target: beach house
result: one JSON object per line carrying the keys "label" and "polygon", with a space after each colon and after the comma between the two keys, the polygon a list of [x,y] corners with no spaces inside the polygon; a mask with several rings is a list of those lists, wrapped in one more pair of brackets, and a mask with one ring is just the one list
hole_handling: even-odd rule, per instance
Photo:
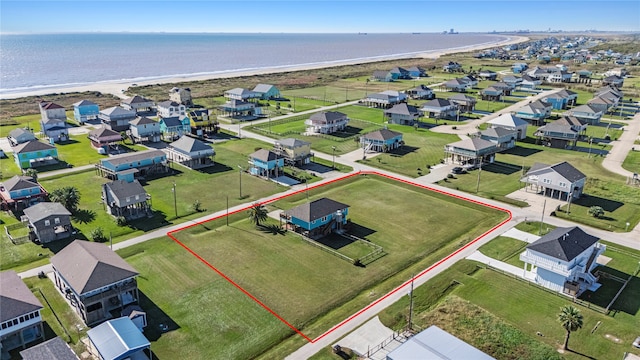
{"label": "beach house", "polygon": [[578,94],[569,90],[563,89],[555,93],[544,98],[543,100],[548,103],[551,104],[552,108],[558,110],[565,109],[568,107],[574,106],[576,102]]}
{"label": "beach house", "polygon": [[102,185],[102,200],[105,205],[107,213],[115,217],[123,217],[127,220],[135,219],[150,215],[151,211],[150,201],[150,197],[140,183],[136,180],[130,182],[122,180],[116,180]]}
{"label": "beach house", "polygon": [[552,108],[550,104],[539,100],[537,101],[531,102],[528,104],[519,108],[515,111],[515,115],[520,118],[528,121],[533,125],[539,126],[540,125],[544,125],[546,119],[551,113]]}
{"label": "beach house", "polygon": [[96,165],[96,170],[99,175],[114,180],[119,179],[127,181],[132,181],[136,175],[143,176],[168,172],[167,159],[166,153],[160,150],[153,150],[147,150],[122,154],[102,159]]}
{"label": "beach house", "polygon": [[456,106],[457,110],[464,112],[473,112],[477,103],[477,98],[464,94],[460,93],[459,94],[455,94],[447,98],[452,104]]}
{"label": "beach house", "polygon": [[41,115],[40,123],[42,132],[47,138],[51,139],[55,142],[67,141],[69,137],[66,121],[67,118],[65,110],[62,106],[52,102],[43,101],[39,103]]}
{"label": "beach house", "polygon": [[19,211],[30,206],[46,200],[48,193],[44,188],[31,177],[16,175],[0,183],[0,198],[1,204],[0,209],[5,210],[15,210]]}
{"label": "beach house", "polygon": [[302,234],[313,239],[317,239],[326,236],[333,232],[341,232],[347,224],[347,218],[350,206],[328,198],[322,198],[314,201],[308,202],[281,213],[280,218],[286,223],[286,228]]}
{"label": "beach house", "polygon": [[499,116],[486,122],[492,128],[503,128],[517,133],[516,140],[520,140],[525,139],[527,135],[527,131],[528,123],[525,121],[512,114],[500,114]]}
{"label": "beach house", "polygon": [[56,146],[35,140],[17,145],[13,149],[13,154],[15,162],[21,170],[49,165],[53,165],[58,163],[58,151]]}
{"label": "beach house", "polygon": [[584,104],[586,105],[581,105],[571,109],[566,112],[566,115],[573,116],[577,118],[586,123],[594,125],[599,123],[601,118],[603,114],[603,111],[597,109],[588,104]]}
{"label": "beach house", "polygon": [[35,136],[31,131],[21,128],[17,128],[10,131],[7,137],[9,144],[13,147],[17,145],[31,141],[37,140]]}
{"label": "beach house", "polygon": [[412,66],[406,69],[408,72],[411,78],[415,78],[426,77],[429,75],[426,72],[426,70],[418,66]]}
{"label": "beach house", "polygon": [[170,100],[188,107],[193,106],[192,96],[190,88],[185,88],[173,87],[169,92],[169,98]]}
{"label": "beach house", "polygon": [[23,350],[19,353],[22,360],[79,360],[78,357],[66,342],[58,336]]}
{"label": "beach house", "polygon": [[582,195],[587,178],[584,174],[567,162],[562,162],[553,165],[549,165],[541,163],[535,163],[519,181],[527,183],[526,191],[531,190],[542,195],[562,200],[566,200],[570,198],[577,199]]}
{"label": "beach house", "polygon": [[122,100],[120,104],[121,107],[127,110],[135,112],[136,115],[143,116],[152,116],[156,114],[155,104],[152,100],[145,98],[141,96],[136,95]]}
{"label": "beach house", "polygon": [[617,88],[621,88],[623,86],[624,82],[624,78],[621,77],[616,75],[606,76],[602,81],[603,86],[612,86]]}
{"label": "beach house", "polygon": [[404,103],[400,103],[395,105],[389,109],[385,109],[383,113],[386,120],[391,124],[408,125],[412,125],[418,120],[421,115],[420,111],[414,106]]}
{"label": "beach house", "polygon": [[410,98],[415,99],[428,99],[426,100],[432,99],[436,96],[435,95],[431,89],[425,85],[424,84],[420,84],[420,85],[406,91],[406,93]]}
{"label": "beach house", "polygon": [[253,92],[260,95],[259,98],[262,100],[266,100],[279,99],[281,96],[279,89],[275,86],[270,84],[258,84],[253,90]]}
{"label": "beach house", "polygon": [[249,155],[249,172],[251,175],[269,178],[276,178],[284,174],[283,170],[284,166],[284,158],[275,152],[264,149],[260,149]]}
{"label": "beach house", "polygon": [[97,120],[100,110],[98,104],[88,100],[82,100],[73,104],[74,108],[74,118],[79,124],[83,124],[88,121]]}
{"label": "beach house", "polygon": [[137,117],[137,118],[129,122],[130,126],[130,133],[135,142],[149,142],[153,143],[161,141],[160,123],[154,120],[150,119],[146,117]]}
{"label": "beach house", "polygon": [[473,87],[472,83],[466,80],[459,78],[455,78],[457,79],[452,79],[445,82],[443,85],[444,88],[450,91],[461,92],[465,92]]}
{"label": "beach house", "polygon": [[215,165],[214,160],[215,152],[209,143],[207,143],[193,137],[184,134],[182,137],[168,145],[166,149],[168,160],[192,169],[198,169]]}
{"label": "beach house", "polygon": [[50,261],[53,268],[55,286],[69,302],[72,308],[87,325],[94,325],[112,317],[110,311],[121,308],[129,304],[135,303],[139,300],[136,278],[139,274],[135,269],[114,252],[105,244],[81,240],[75,240],[51,257]]}
{"label": "beach house", "polygon": [[389,71],[383,70],[375,70],[372,75],[371,80],[383,82],[389,82],[394,81],[393,75]]}
{"label": "beach house", "polygon": [[304,122],[307,127],[307,133],[312,134],[331,134],[345,129],[349,120],[346,114],[335,111],[322,111],[314,114]]}
{"label": "beach house", "polygon": [[159,120],[159,127],[161,135],[165,139],[173,140],[178,138],[186,134],[190,133],[190,120],[187,116],[182,117],[176,116],[171,117],[164,117]]}
{"label": "beach house", "polygon": [[403,93],[393,90],[389,90],[378,93],[372,93],[367,95],[361,102],[370,107],[387,108],[392,107],[393,105],[407,101],[407,94]]}
{"label": "beach house", "polygon": [[244,102],[252,100],[261,98],[262,94],[247,89],[241,88],[233,88],[235,89],[228,90],[224,92],[224,97],[230,100],[234,100]]}
{"label": "beach house", "polygon": [[524,264],[524,277],[531,279],[536,283],[554,291],[577,297],[586,290],[596,291],[600,286],[596,277],[592,272],[598,265],[597,259],[606,249],[605,245],[598,242],[599,238],[587,233],[579,227],[570,227],[566,228],[558,227],[527,246],[525,251],[519,257]]}
{"label": "beach house", "polygon": [[502,77],[502,82],[510,86],[512,88],[510,89],[515,89],[520,86],[522,82],[522,78],[518,76],[509,75]]}
{"label": "beach house", "polygon": [[175,117],[184,118],[186,115],[186,105],[170,100],[167,101],[164,101],[157,104],[157,114],[160,118]]}
{"label": "beach house", "polygon": [[129,122],[135,120],[137,115],[135,111],[126,109],[122,107],[113,107],[102,110],[99,114],[98,117],[104,126],[111,130],[119,132],[128,130],[130,125]]}
{"label": "beach house", "polygon": [[38,299],[22,280],[14,270],[0,272],[0,299],[2,299],[2,311],[0,311],[0,348],[4,353],[17,348],[24,348],[31,343],[44,339],[45,335],[40,311],[44,308]]}
{"label": "beach house", "polygon": [[368,133],[360,137],[360,143],[365,152],[365,153],[372,152],[388,152],[398,148],[404,144],[403,139],[403,133],[393,131],[385,128]]}
{"label": "beach house", "polygon": [[482,100],[489,101],[499,101],[501,100],[503,95],[503,91],[500,89],[493,87],[494,86],[489,86],[489,87],[482,89],[480,92]]}
{"label": "beach house", "polygon": [[566,122],[560,122],[557,120],[540,127],[535,131],[534,136],[538,137],[538,141],[542,142],[543,146],[548,146],[548,147],[565,149],[571,146],[575,146],[580,136],[580,131],[576,129],[573,125]]}
{"label": "beach house", "polygon": [[72,234],[73,228],[71,224],[71,214],[62,204],[55,202],[40,202],[23,210],[24,216],[33,235],[36,241],[42,244],[69,238]]}
{"label": "beach house", "polygon": [[195,109],[188,112],[187,116],[189,117],[190,121],[190,125],[193,133],[195,132],[198,136],[202,136],[203,129],[212,129],[214,125],[216,120],[215,116],[211,116],[209,109]]}
{"label": "beach house", "polygon": [[490,356],[469,344],[434,325],[431,326],[406,340],[396,347],[386,355],[385,360],[414,360],[418,359],[439,360],[459,359],[476,360],[496,360]]}
{"label": "beach house", "polygon": [[104,153],[108,154],[111,147],[122,140],[122,135],[118,132],[111,130],[107,128],[104,125],[100,127],[89,132],[88,137],[91,142],[92,146],[97,149],[103,149]]}
{"label": "beach house", "polygon": [[257,118],[257,109],[254,103],[235,99],[231,99],[219,107],[225,116],[231,117],[231,118],[243,121],[253,120]]}
{"label": "beach house", "polygon": [[452,102],[448,100],[439,98],[436,98],[424,103],[419,110],[427,117],[431,118],[446,119],[450,119],[455,118],[458,110],[457,106]]}
{"label": "beach house", "polygon": [[445,155],[445,162],[453,164],[457,164],[469,167],[476,167],[495,162],[494,161],[495,155],[499,150],[498,146],[494,143],[477,137],[473,137],[445,145],[444,149]]}
{"label": "beach house", "polygon": [[517,132],[500,127],[493,127],[480,131],[479,134],[480,138],[491,142],[497,145],[498,151],[503,151],[515,147],[516,141]]}
{"label": "beach house", "polygon": [[478,77],[484,80],[494,80],[496,79],[498,74],[496,72],[489,69],[481,69],[478,73]]}
{"label": "beach house", "polygon": [[276,140],[274,144],[273,152],[279,156],[284,158],[285,163],[289,165],[301,167],[309,163],[313,155],[311,151],[311,143],[301,140],[293,138],[286,138],[284,139]]}

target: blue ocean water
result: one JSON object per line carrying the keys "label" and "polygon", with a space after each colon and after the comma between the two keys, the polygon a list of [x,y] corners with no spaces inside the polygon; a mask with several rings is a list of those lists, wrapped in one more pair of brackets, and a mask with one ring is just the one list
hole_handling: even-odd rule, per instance
{"label": "blue ocean water", "polygon": [[92,34],[0,35],[0,91],[23,89],[27,90],[54,85],[72,85],[102,81],[150,79],[181,75],[202,74],[288,66],[306,64],[327,63],[355,59],[364,59],[462,47],[500,40],[502,36],[483,34],[459,34],[451,35],[427,33],[415,34],[184,34],[158,33],[140,34],[134,33],[93,33]]}

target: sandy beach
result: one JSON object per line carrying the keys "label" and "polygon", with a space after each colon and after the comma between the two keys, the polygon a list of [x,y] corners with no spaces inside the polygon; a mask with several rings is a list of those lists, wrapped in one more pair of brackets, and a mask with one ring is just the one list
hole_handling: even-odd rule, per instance
{"label": "sandy beach", "polygon": [[127,97],[124,93],[127,89],[135,84],[140,86],[145,85],[178,83],[183,82],[256,75],[272,73],[308,70],[337,66],[358,64],[362,63],[411,58],[421,58],[434,59],[448,54],[461,52],[476,51],[484,49],[527,41],[528,37],[510,36],[500,41],[444,50],[437,50],[406,56],[382,56],[367,60],[350,60],[338,61],[330,63],[309,64],[267,68],[256,70],[231,71],[212,74],[204,74],[173,77],[161,77],[144,81],[126,80],[105,81],[75,86],[53,86],[32,90],[18,90],[14,92],[10,91],[0,94],[0,99],[13,99],[31,96],[40,96],[57,93],[66,93],[92,91],[96,91],[107,94],[112,94],[122,98]]}

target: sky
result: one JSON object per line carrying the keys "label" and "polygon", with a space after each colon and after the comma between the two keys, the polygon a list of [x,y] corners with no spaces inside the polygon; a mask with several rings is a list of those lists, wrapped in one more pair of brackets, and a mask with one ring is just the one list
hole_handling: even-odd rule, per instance
{"label": "sky", "polygon": [[350,0],[341,1],[309,0],[276,1],[204,0],[189,1],[135,0],[125,1],[107,0],[41,1],[19,0],[0,0],[0,33],[135,32],[226,32],[344,33],[359,32],[382,33],[415,32],[441,32],[452,28],[459,32],[478,32],[527,30],[588,30],[640,32],[640,1],[542,0],[481,1],[477,0],[416,1]]}

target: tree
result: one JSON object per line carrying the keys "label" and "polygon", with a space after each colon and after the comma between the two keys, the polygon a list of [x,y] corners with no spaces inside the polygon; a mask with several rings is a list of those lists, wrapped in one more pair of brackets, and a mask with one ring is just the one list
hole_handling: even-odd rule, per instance
{"label": "tree", "polygon": [[599,218],[604,215],[605,212],[603,208],[599,206],[591,206],[588,211],[588,214],[594,217]]}
{"label": "tree", "polygon": [[36,169],[32,168],[28,168],[25,172],[25,175],[30,177],[34,179],[32,180],[35,182],[37,182],[38,176],[38,172]]}
{"label": "tree", "polygon": [[96,227],[98,228],[93,229],[90,234],[91,239],[95,242],[106,242],[107,240],[106,236],[105,236],[103,231],[101,227]]}
{"label": "tree", "polygon": [[564,350],[568,350],[568,344],[571,332],[582,328],[583,324],[583,316],[578,309],[571,305],[567,305],[562,307],[557,319],[561,324],[561,325],[566,331],[566,335],[563,348]]}
{"label": "tree", "polygon": [[258,203],[254,203],[252,207],[249,210],[249,217],[252,222],[255,223],[256,226],[260,226],[262,222],[266,220],[268,216],[268,212],[266,208],[262,204]]}
{"label": "tree", "polygon": [[76,211],[80,201],[80,194],[77,188],[72,186],[68,186],[59,188],[52,191],[49,195],[51,201],[61,203],[65,208],[71,212],[75,212]]}

